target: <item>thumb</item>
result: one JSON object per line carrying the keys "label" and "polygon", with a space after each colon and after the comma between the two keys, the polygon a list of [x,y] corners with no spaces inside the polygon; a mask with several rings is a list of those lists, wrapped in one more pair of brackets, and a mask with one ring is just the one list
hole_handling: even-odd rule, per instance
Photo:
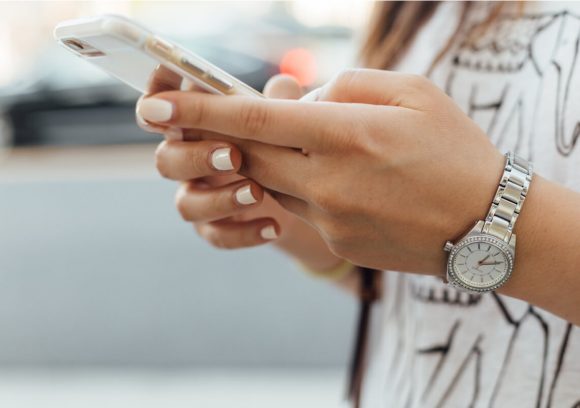
{"label": "thumb", "polygon": [[298,99],[302,97],[303,91],[295,78],[289,75],[280,74],[272,77],[266,84],[263,92],[266,97],[276,99]]}

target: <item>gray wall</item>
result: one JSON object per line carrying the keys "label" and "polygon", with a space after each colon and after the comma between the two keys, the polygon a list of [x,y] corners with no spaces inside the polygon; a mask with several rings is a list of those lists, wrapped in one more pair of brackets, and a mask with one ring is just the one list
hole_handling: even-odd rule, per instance
{"label": "gray wall", "polygon": [[271,248],[229,252],[215,250],[197,238],[191,226],[181,221],[173,207],[174,184],[160,180],[147,181],[67,182],[0,184],[0,364],[46,365],[51,364],[142,365],[342,365],[347,359],[350,349],[356,306],[353,299],[327,284],[309,278]]}

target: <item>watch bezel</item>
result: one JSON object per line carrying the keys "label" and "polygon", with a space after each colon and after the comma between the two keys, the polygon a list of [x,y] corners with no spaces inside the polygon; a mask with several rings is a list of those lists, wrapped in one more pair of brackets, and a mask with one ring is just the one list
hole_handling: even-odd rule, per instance
{"label": "watch bezel", "polygon": [[[453,246],[448,257],[447,269],[448,281],[455,287],[474,293],[484,293],[494,291],[503,285],[510,277],[513,269],[514,259],[514,255],[512,250],[508,244],[502,240],[493,236],[482,234],[477,234],[463,239]],[[491,244],[499,248],[506,256],[508,264],[507,270],[501,280],[489,286],[483,287],[479,287],[471,286],[464,282],[455,272],[453,265],[456,254],[467,245],[478,242]]]}

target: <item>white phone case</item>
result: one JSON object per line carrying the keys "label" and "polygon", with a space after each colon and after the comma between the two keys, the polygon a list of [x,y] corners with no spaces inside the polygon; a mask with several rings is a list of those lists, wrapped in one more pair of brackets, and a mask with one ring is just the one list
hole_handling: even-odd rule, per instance
{"label": "white phone case", "polygon": [[150,78],[157,67],[161,64],[185,79],[212,93],[219,94],[239,94],[262,97],[262,94],[198,56],[168,41],[164,40],[138,24],[122,16],[106,15],[98,17],[70,20],[58,24],[54,31],[54,36],[65,48],[143,93],[148,91]]}

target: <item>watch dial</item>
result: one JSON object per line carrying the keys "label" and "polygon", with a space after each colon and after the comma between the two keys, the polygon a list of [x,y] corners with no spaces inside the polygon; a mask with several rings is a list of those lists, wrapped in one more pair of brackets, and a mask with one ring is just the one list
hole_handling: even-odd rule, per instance
{"label": "watch dial", "polygon": [[455,255],[453,261],[453,268],[458,279],[467,285],[473,287],[486,288],[494,285],[501,281],[509,270],[509,262],[507,257],[503,250],[489,242],[471,242],[459,249]]}

